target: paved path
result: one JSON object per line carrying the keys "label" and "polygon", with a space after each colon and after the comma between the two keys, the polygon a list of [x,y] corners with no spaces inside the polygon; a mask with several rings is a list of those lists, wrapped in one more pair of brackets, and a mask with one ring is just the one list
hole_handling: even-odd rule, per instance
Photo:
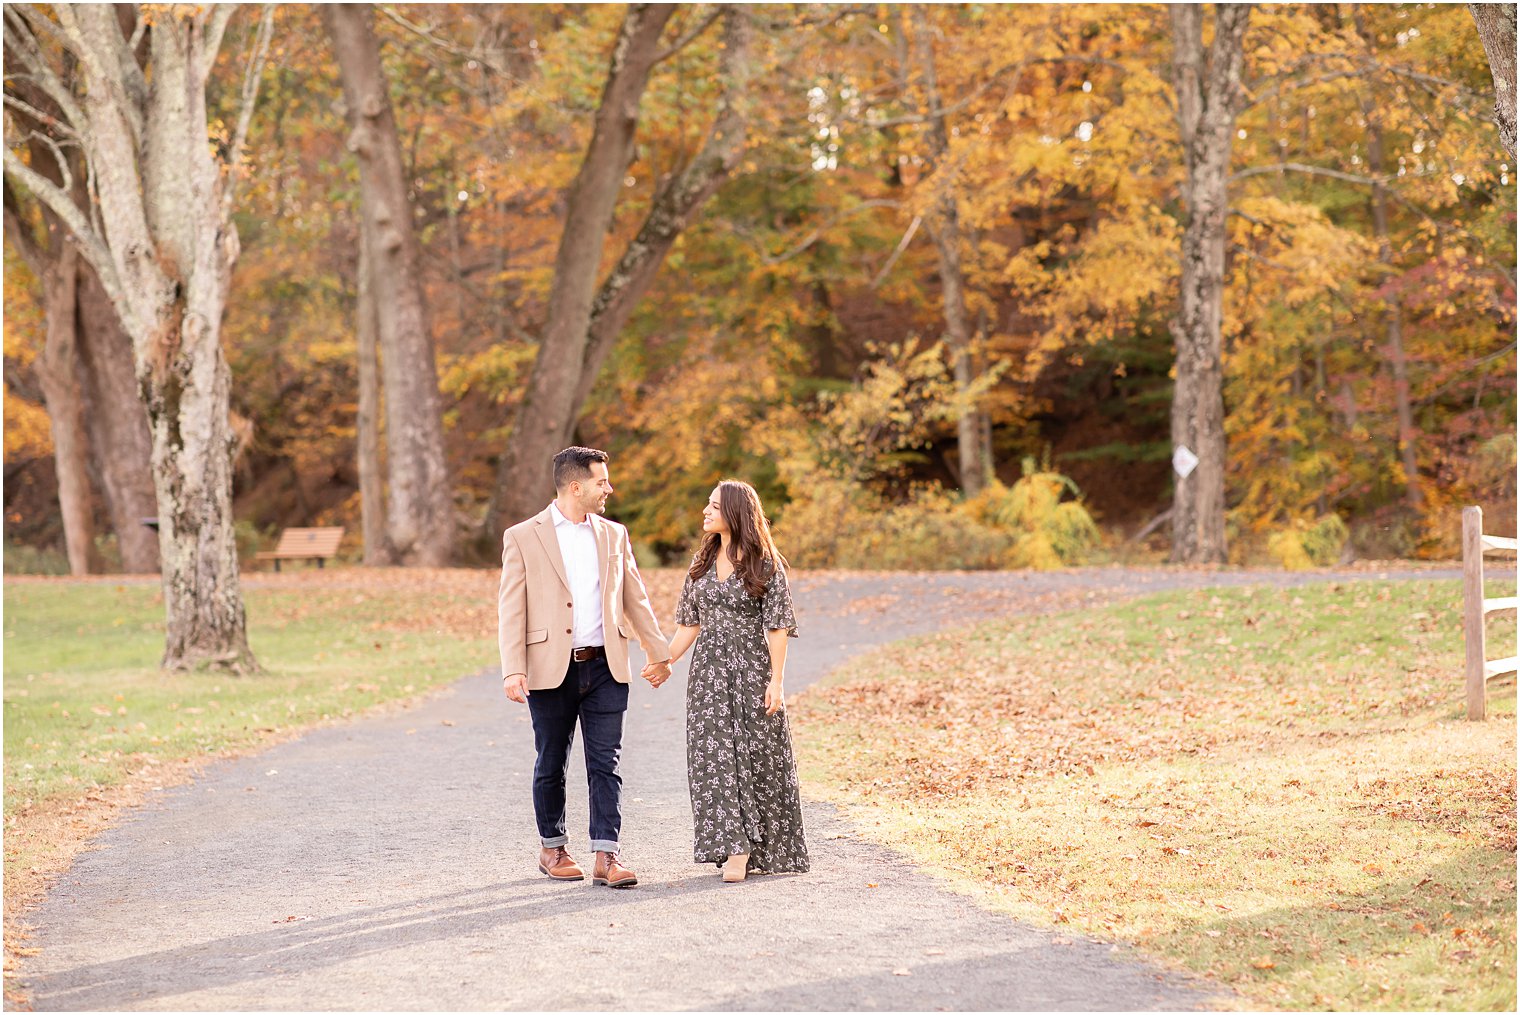
{"label": "paved path", "polygon": [[[1160,972],[1131,951],[1031,928],[979,909],[881,847],[859,840],[830,806],[809,804],[805,815],[815,869],[805,876],[760,877],[736,886],[722,885],[712,867],[691,864],[682,720],[684,672],[661,689],[635,686],[625,744],[625,854],[642,883],[628,891],[547,882],[532,866],[536,847],[528,788],[533,755],[526,710],[503,699],[496,673],[472,677],[408,710],[318,731],[250,758],[213,767],[192,784],[167,791],[101,838],[101,849],[83,854],[35,915],[37,955],[22,968],[24,986],[38,1010],[143,1009],[871,1010],[1174,1009],[1208,1007],[1220,1001],[1209,985]],[[787,680],[794,693],[869,646],[957,622],[1167,587],[1319,580],[1334,576],[1107,570],[1055,574],[819,575],[796,583],[803,637],[794,642]],[[581,839],[587,810],[577,748],[571,802],[572,847]]]}

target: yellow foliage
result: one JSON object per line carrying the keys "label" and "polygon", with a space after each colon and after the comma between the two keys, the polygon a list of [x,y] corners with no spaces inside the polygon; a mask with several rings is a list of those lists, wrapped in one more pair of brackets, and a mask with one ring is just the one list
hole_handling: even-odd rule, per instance
{"label": "yellow foliage", "polygon": [[1286,570],[1302,570],[1317,566],[1329,566],[1338,562],[1349,534],[1347,527],[1338,515],[1329,514],[1312,524],[1299,523],[1271,534],[1268,540],[1268,551]]}
{"label": "yellow foliage", "polygon": [[13,393],[8,393],[4,400],[4,453],[7,461],[13,461],[49,457],[53,452],[49,419],[44,408]]}
{"label": "yellow foliage", "polygon": [[1079,499],[1062,501],[1067,493],[1079,498],[1079,492],[1070,479],[1045,467],[1039,467],[1031,457],[1023,461],[1024,476],[1010,488],[995,482],[962,505],[963,512],[974,520],[1013,534],[1014,541],[1005,561],[1010,567],[1048,569],[1084,563],[1101,541],[1101,535],[1094,521]]}
{"label": "yellow foliage", "polygon": [[4,244],[4,309],[3,352],[8,365],[24,367],[30,364],[44,347],[45,322],[41,307],[40,285],[32,275],[24,260],[12,250],[11,243]]}

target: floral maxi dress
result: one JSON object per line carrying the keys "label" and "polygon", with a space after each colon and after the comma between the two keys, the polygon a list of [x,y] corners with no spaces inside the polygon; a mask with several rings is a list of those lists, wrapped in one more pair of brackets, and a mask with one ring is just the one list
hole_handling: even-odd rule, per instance
{"label": "floral maxi dress", "polygon": [[751,597],[737,571],[726,581],[718,580],[715,563],[698,579],[687,578],[677,610],[676,624],[702,628],[694,646],[687,688],[687,740],[688,774],[695,829],[695,862],[723,864],[731,854],[750,853],[749,869],[776,873],[808,871],[809,859],[804,839],[799,788],[786,709],[766,716],[763,698],[772,673],[766,632],[783,628],[796,638],[796,623],[784,569],[776,568],[762,598]]}

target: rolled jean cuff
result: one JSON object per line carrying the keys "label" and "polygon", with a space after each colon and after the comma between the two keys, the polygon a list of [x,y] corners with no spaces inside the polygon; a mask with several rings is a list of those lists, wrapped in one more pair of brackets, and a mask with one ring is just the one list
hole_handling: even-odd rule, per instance
{"label": "rolled jean cuff", "polygon": [[541,838],[541,843],[544,848],[554,848],[566,845],[568,842],[568,835],[561,835],[550,838]]}
{"label": "rolled jean cuff", "polygon": [[620,848],[618,842],[610,840],[604,840],[592,839],[590,847],[593,852],[609,852],[615,854],[620,853]]}

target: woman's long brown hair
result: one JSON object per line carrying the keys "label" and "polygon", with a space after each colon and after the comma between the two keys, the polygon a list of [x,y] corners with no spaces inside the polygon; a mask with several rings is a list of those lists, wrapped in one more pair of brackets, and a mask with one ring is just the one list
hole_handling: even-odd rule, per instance
{"label": "woman's long brown hair", "polygon": [[[758,494],[750,484],[737,480],[723,480],[718,485],[720,512],[731,533],[729,556],[739,574],[748,593],[756,599],[763,596],[776,567],[785,569],[788,565],[773,541],[768,520],[764,514]],[[688,572],[691,578],[700,578],[712,566],[721,546],[720,533],[705,533]]]}

